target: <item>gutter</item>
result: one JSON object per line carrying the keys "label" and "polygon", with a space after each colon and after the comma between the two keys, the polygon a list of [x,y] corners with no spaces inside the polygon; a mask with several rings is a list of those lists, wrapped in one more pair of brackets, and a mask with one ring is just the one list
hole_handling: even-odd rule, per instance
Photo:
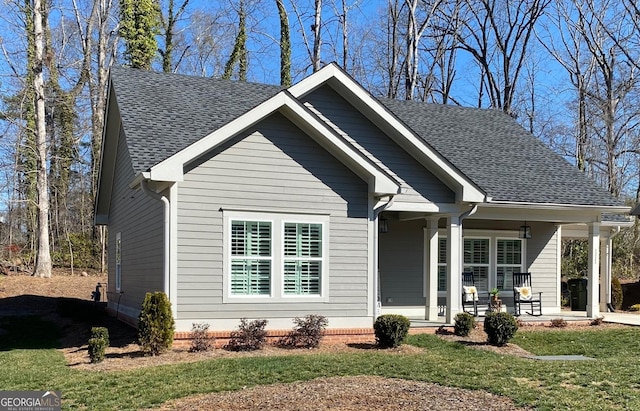
{"label": "gutter", "polygon": [[379,235],[378,220],[379,214],[392,206],[394,202],[395,196],[391,195],[389,200],[384,204],[374,209],[374,221],[376,222],[373,235],[374,251],[374,279],[373,283],[374,307],[373,320],[375,321],[381,308],[380,279],[378,258],[379,250]]}
{"label": "gutter", "polygon": [[155,200],[162,202],[164,207],[164,244],[163,267],[163,285],[164,291],[171,302],[171,300],[169,282],[170,277],[170,211],[171,205],[169,200],[166,196],[158,194],[149,189],[147,185],[149,180],[143,179],[140,183],[140,187],[145,194]]}

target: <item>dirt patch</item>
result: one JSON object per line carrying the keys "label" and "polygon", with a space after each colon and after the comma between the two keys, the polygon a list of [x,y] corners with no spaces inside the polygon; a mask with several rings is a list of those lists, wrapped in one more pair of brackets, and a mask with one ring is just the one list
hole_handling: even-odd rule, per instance
{"label": "dirt patch", "polygon": [[380,409],[399,409],[411,411],[424,410],[450,410],[454,409],[475,410],[526,410],[514,406],[513,402],[507,398],[484,392],[448,387],[425,382],[369,376],[356,376],[354,377],[341,377],[321,378],[305,382],[259,386],[238,391],[199,395],[184,399],[170,401],[155,410],[193,410],[214,409],[224,411],[243,411],[263,409],[291,410],[314,409],[350,411]]}
{"label": "dirt patch", "polygon": [[0,299],[11,297],[30,295],[54,298],[60,297],[71,298],[76,298],[82,300],[91,300],[91,293],[95,290],[97,283],[106,284],[107,280],[107,276],[94,271],[75,270],[76,274],[71,275],[70,270],[55,268],[51,278],[37,278],[23,273],[6,276],[7,275],[0,275]]}

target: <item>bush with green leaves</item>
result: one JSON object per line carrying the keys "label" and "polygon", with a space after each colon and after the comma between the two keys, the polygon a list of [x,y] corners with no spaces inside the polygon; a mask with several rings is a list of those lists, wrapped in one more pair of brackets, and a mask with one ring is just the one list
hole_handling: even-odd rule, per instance
{"label": "bush with green leaves", "polygon": [[395,314],[386,314],[378,317],[374,324],[374,328],[377,345],[382,348],[395,348],[402,344],[408,333],[410,326],[410,322],[408,318],[404,316]]}
{"label": "bush with green leaves", "polygon": [[233,351],[250,351],[262,349],[266,343],[267,332],[265,330],[268,320],[257,320],[249,321],[245,318],[241,318],[239,328],[232,332],[226,348]]}
{"label": "bush with green leaves", "polygon": [[105,356],[106,349],[109,345],[109,336],[108,329],[104,327],[92,327],[91,331],[91,335],[88,344],[88,352],[90,359],[91,363],[98,363],[104,360]]}
{"label": "bush with green leaves", "polygon": [[168,350],[171,346],[173,342],[174,332],[174,321],[171,309],[171,304],[167,296],[164,292],[149,292],[145,295],[138,323],[138,342],[143,353],[155,356]]}
{"label": "bush with green leaves", "polygon": [[488,342],[493,345],[498,346],[504,346],[513,338],[518,328],[518,324],[514,316],[505,312],[490,312],[486,314],[484,321],[484,330],[487,335]]}
{"label": "bush with green leaves", "polygon": [[461,312],[456,315],[454,319],[454,331],[455,335],[460,336],[468,336],[472,330],[476,328],[476,321],[474,317],[470,314],[466,312]]}
{"label": "bush with green leaves", "polygon": [[311,348],[317,348],[319,345],[329,321],[323,316],[310,314],[302,318],[296,317],[293,321],[295,325],[293,329],[285,336],[278,341],[278,345],[285,347],[296,348],[294,347]]}
{"label": "bush with green leaves", "polygon": [[215,341],[215,337],[209,335],[208,329],[210,325],[207,323],[193,323],[191,331],[191,341],[190,345],[189,352],[197,352],[208,351],[214,345]]}

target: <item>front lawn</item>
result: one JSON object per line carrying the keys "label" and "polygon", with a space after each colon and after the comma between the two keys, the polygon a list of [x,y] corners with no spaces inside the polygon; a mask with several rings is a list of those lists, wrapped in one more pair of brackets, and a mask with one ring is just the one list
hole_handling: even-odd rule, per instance
{"label": "front lawn", "polygon": [[291,356],[228,358],[107,373],[73,370],[66,365],[62,354],[52,348],[33,348],[25,343],[18,349],[0,349],[0,387],[4,390],[62,390],[64,408],[107,409],[137,409],[157,405],[165,401],[194,394],[238,389],[259,384],[308,380],[323,376],[356,375],[375,375],[432,382],[450,386],[484,390],[511,397],[517,405],[534,407],[538,409],[569,409],[592,410],[615,409],[640,409],[640,329],[631,328],[615,329],[588,328],[583,331],[519,331],[514,342],[536,354],[582,354],[596,358],[592,361],[574,362],[565,361],[555,362],[538,361],[477,350],[430,335],[410,336],[408,343],[425,348],[422,354],[402,354],[365,350],[360,353],[343,353]]}

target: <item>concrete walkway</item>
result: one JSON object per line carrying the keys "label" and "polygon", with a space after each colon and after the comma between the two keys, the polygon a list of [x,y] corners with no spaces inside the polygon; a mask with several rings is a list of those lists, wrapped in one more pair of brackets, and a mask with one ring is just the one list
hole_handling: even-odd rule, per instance
{"label": "concrete walkway", "polygon": [[626,313],[602,313],[605,322],[623,324],[636,326],[640,326],[640,314]]}

